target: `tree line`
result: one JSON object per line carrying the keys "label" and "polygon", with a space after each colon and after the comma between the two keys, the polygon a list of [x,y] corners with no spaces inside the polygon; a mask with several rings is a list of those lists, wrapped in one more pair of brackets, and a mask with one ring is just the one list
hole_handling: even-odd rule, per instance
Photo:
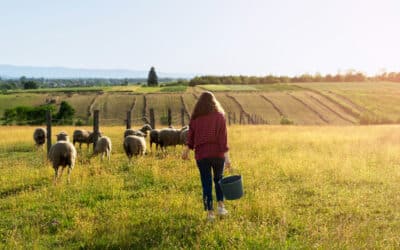
{"label": "tree line", "polygon": [[322,75],[318,73],[313,75],[311,74],[303,74],[299,76],[290,77],[288,76],[280,76],[270,75],[258,77],[256,76],[215,76],[209,75],[203,76],[199,76],[192,78],[189,82],[189,86],[202,85],[206,84],[210,84],[237,85],[267,84],[280,83],[294,83],[317,82],[352,82],[375,81],[387,81],[400,82],[400,72],[391,72],[389,73],[385,72],[381,74],[373,76],[367,76],[361,72],[351,70],[344,73],[338,73],[334,75],[330,74]]}

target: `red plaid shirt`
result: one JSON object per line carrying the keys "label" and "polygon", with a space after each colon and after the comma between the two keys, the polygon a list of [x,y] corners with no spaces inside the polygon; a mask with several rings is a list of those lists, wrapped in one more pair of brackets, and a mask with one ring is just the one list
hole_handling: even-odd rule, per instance
{"label": "red plaid shirt", "polygon": [[187,145],[190,149],[194,149],[195,153],[195,159],[198,160],[205,158],[224,158],[224,153],[228,151],[227,140],[227,135],[226,122],[225,118],[223,114],[219,112],[212,112],[206,115],[198,117],[195,119],[190,121],[189,127],[189,131],[187,141]]}

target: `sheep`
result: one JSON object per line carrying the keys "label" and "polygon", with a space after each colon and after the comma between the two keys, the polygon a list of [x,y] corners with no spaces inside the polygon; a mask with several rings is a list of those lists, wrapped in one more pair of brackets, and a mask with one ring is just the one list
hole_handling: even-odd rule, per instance
{"label": "sheep", "polygon": [[46,138],[47,134],[45,129],[43,128],[36,128],[34,131],[33,136],[34,142],[35,140],[35,145],[38,147],[42,147],[46,141]]}
{"label": "sheep", "polygon": [[69,143],[69,137],[67,133],[63,131],[60,132],[60,133],[56,135],[57,141],[68,141]]}
{"label": "sheep", "polygon": [[149,134],[150,140],[150,148],[152,151],[152,145],[154,142],[156,146],[156,150],[157,150],[159,145],[159,141],[158,136],[159,138],[159,131],[161,130],[156,129],[152,129]]}
{"label": "sheep", "polygon": [[130,135],[133,135],[145,137],[147,136],[148,131],[152,130],[152,128],[149,124],[145,124],[143,127],[138,130],[128,129],[125,130],[124,134],[124,138]]}
{"label": "sheep", "polygon": [[[86,143],[87,145],[88,150],[89,148],[89,144],[90,144],[94,143],[94,138],[95,134],[94,132],[90,132],[86,130],[75,130],[73,133],[73,144],[74,146],[77,141],[79,143],[79,147],[81,150],[81,145],[82,143]],[[101,133],[99,131],[98,136],[101,137]]]}
{"label": "sheep", "polygon": [[49,153],[49,159],[52,163],[54,171],[55,171],[54,181],[55,185],[57,182],[59,169],[60,165],[62,168],[60,178],[62,174],[64,169],[64,168],[68,166],[68,178],[67,180],[69,184],[70,180],[70,173],[71,171],[74,167],[77,153],[75,148],[71,142],[67,141],[57,141],[56,143],[51,146]]}
{"label": "sheep", "polygon": [[181,128],[183,129],[177,130],[179,129],[167,128],[162,129],[159,131],[159,135],[158,140],[159,140],[159,144],[162,149],[168,146],[175,146],[179,144],[180,144],[180,138],[181,132],[185,130],[187,128],[185,127]]}
{"label": "sheep", "polygon": [[106,136],[103,136],[99,138],[96,144],[92,157],[97,155],[100,154],[101,154],[101,160],[103,160],[104,155],[106,155],[109,161],[112,148],[112,144],[110,138]]}
{"label": "sheep", "polygon": [[146,134],[140,131],[141,130],[126,129],[124,133],[124,138],[126,138],[128,136],[133,135],[142,137],[146,137]]}
{"label": "sheep", "polygon": [[144,155],[146,151],[146,142],[144,138],[145,137],[143,137],[132,135],[125,137],[123,145],[124,149],[124,150],[130,162],[133,155],[134,156]]}

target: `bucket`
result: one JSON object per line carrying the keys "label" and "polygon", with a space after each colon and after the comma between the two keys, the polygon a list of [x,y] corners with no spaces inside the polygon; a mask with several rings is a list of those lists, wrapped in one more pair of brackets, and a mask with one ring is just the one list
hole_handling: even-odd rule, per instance
{"label": "bucket", "polygon": [[242,175],[232,175],[227,177],[222,178],[219,182],[221,188],[224,196],[226,200],[233,200],[241,198],[243,195]]}

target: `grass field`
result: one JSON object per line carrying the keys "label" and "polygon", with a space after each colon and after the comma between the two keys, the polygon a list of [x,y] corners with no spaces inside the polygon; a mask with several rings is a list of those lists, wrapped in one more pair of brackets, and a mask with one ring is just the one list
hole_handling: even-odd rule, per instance
{"label": "grass field", "polygon": [[[398,249],[400,245],[400,195],[400,125],[372,126],[347,126],[343,127],[327,126],[233,126],[228,128],[231,159],[234,167],[243,177],[245,195],[239,200],[225,202],[230,213],[228,217],[207,224],[202,209],[200,179],[194,161],[183,161],[179,159],[181,148],[169,149],[167,154],[151,153],[142,158],[135,159],[130,166],[122,150],[122,135],[125,127],[101,127],[102,132],[111,137],[113,144],[112,162],[102,162],[98,159],[93,159],[88,164],[86,146],[79,153],[76,167],[72,172],[71,183],[67,184],[65,175],[56,187],[52,183],[53,170],[45,159],[45,153],[34,149],[32,137],[33,127],[0,127],[0,248],[9,249],[77,248],[170,249],[288,249]],[[72,135],[73,127],[54,127],[53,133],[63,130]]]}

